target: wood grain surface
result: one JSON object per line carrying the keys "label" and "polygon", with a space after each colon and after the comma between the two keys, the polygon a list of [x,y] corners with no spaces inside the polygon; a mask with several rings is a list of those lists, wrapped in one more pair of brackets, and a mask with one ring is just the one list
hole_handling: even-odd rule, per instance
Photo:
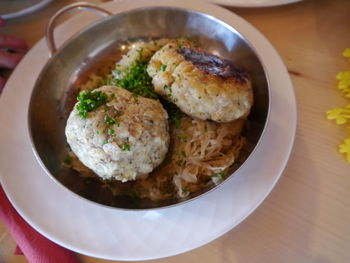
{"label": "wood grain surface", "polygon": [[[226,7],[250,22],[268,38],[279,53],[287,67],[293,82],[297,100],[298,122],[295,144],[288,164],[278,184],[262,205],[240,225],[220,238],[202,247],[184,254],[164,259],[148,261],[152,263],[164,263],[187,262],[194,263],[211,262],[216,263],[237,262],[293,262],[304,263],[315,262],[319,263],[350,262],[350,163],[346,162],[344,156],[338,153],[337,147],[347,135],[345,129],[324,118],[327,109],[346,105],[346,100],[337,88],[336,73],[341,71],[350,70],[350,64],[341,54],[345,48],[350,47],[350,0],[306,0],[295,4],[269,8],[246,9]],[[8,21],[8,26],[0,29],[0,33],[4,33],[23,37],[31,47],[42,37],[47,20],[59,8],[73,1],[64,0],[55,2],[37,12],[20,18]],[[0,224],[0,262],[13,263],[27,262],[25,257],[12,254],[16,246],[4,226]],[[82,262],[96,263],[111,262],[80,255]],[[89,1],[98,3],[103,1]]]}

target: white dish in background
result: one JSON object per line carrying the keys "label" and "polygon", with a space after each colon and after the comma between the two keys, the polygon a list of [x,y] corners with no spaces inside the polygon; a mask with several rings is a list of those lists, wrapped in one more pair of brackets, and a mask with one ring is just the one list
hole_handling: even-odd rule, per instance
{"label": "white dish in background", "polygon": [[35,11],[43,7],[53,0],[2,0],[1,2],[0,17],[4,19],[9,19],[19,17]]}
{"label": "white dish in background", "polygon": [[240,7],[269,7],[283,5],[294,3],[302,1],[303,0],[210,0],[211,2],[227,6]]}
{"label": "white dish in background", "polygon": [[[252,45],[267,70],[271,87],[271,102],[270,119],[260,144],[237,174],[220,185],[216,190],[188,203],[170,208],[146,211],[125,211],[104,207],[85,200],[71,193],[66,189],[49,178],[39,165],[31,149],[27,125],[27,111],[31,92],[37,77],[48,58],[47,49],[43,39],[28,53],[13,73],[0,99],[0,123],[4,124],[0,130],[0,176],[3,187],[11,202],[26,221],[38,231],[55,242],[74,251],[94,257],[115,260],[142,260],[160,258],[182,253],[203,245],[222,235],[236,226],[257,208],[270,192],[279,178],[287,162],[293,145],[296,126],[296,108],[293,87],[283,62],[275,50],[262,34],[240,17],[225,9],[206,2],[181,0],[177,1],[151,0],[146,1],[138,0],[130,1],[122,0],[101,5],[116,13],[139,7],[154,6],[172,6],[186,8],[209,14],[218,18],[237,29]],[[56,30],[56,38],[59,45],[84,26],[100,17],[89,13],[84,13],[70,19]]]}

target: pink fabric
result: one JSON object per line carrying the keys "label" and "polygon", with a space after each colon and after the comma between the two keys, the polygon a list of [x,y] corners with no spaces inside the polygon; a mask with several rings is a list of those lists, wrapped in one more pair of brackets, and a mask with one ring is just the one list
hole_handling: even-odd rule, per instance
{"label": "pink fabric", "polygon": [[12,236],[20,248],[17,252],[22,251],[23,253],[30,263],[78,263],[79,261],[74,253],[52,242],[37,232],[27,224],[15,210],[7,198],[1,186],[0,187],[0,218],[5,224],[9,230]]}
{"label": "pink fabric", "polygon": [[17,245],[14,252],[15,255],[23,255],[23,253],[19,246]]}

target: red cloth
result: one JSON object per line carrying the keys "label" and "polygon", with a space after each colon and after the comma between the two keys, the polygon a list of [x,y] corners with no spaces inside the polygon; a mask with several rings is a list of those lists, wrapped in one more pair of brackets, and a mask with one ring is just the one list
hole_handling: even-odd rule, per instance
{"label": "red cloth", "polygon": [[17,245],[14,252],[15,255],[23,255],[23,253],[19,246]]}
{"label": "red cloth", "polygon": [[0,187],[0,218],[5,224],[9,230],[12,236],[29,262],[32,263],[76,263],[80,262],[74,253],[52,242],[37,232],[23,220],[10,203],[5,194],[1,186]]}

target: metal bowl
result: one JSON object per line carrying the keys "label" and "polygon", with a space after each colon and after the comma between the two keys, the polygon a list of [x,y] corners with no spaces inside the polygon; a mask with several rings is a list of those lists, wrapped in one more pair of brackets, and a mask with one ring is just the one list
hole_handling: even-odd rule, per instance
{"label": "metal bowl", "polygon": [[[108,16],[80,32],[67,42],[49,59],[38,78],[32,93],[28,114],[29,127],[33,148],[39,161],[48,174],[57,182],[80,196],[94,202],[112,207],[126,209],[148,209],[178,205],[218,188],[218,186],[213,186],[191,195],[186,199],[173,199],[161,202],[153,202],[149,200],[140,200],[126,196],[114,196],[103,188],[98,180],[87,180],[79,176],[78,172],[61,165],[69,150],[64,133],[67,118],[74,105],[77,92],[77,86],[85,80],[89,74],[111,58],[118,59],[121,55],[123,45],[136,40],[168,37],[172,38],[188,36],[197,38],[201,47],[214,54],[230,59],[241,68],[246,70],[252,79],[254,94],[254,105],[248,118],[250,125],[246,127],[243,133],[248,142],[244,148],[240,157],[240,165],[233,166],[230,174],[225,180],[233,176],[236,170],[243,165],[257,146],[265,127],[268,118],[269,106],[269,84],[262,64],[252,47],[240,33],[230,26],[212,16],[198,12],[179,8],[159,7],[143,8]],[[48,31],[48,40],[50,49],[54,54],[55,50],[52,40],[52,26],[57,16],[50,23]],[[76,4],[58,12],[59,15],[80,5]],[[109,14],[100,9],[100,13]],[[86,8],[92,5],[83,4]]]}

